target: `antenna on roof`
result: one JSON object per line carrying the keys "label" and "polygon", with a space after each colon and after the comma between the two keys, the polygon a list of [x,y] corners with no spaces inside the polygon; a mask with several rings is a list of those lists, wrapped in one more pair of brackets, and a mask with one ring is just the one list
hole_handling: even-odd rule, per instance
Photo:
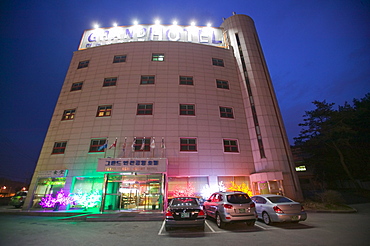
{"label": "antenna on roof", "polygon": [[233,15],[236,15],[236,12],[232,12]]}

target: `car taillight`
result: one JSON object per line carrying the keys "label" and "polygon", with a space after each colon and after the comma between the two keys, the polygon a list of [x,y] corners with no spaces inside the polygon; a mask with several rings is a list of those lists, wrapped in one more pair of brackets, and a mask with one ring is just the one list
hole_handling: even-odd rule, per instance
{"label": "car taillight", "polygon": [[304,212],[304,208],[305,207],[301,206],[301,211]]}
{"label": "car taillight", "polygon": [[274,206],[273,208],[276,213],[283,213],[283,212],[278,206]]}
{"label": "car taillight", "polygon": [[228,209],[232,209],[234,207],[232,205],[228,204],[224,204],[224,206],[223,204],[224,208]]}
{"label": "car taillight", "polygon": [[171,212],[169,211],[166,212],[166,217],[169,218],[169,217],[173,218],[173,216]]}
{"label": "car taillight", "polygon": [[198,214],[198,216],[204,216],[205,214],[203,210],[200,210]]}
{"label": "car taillight", "polygon": [[254,202],[250,204],[250,208],[254,208],[255,207],[255,203]]}
{"label": "car taillight", "polygon": [[25,198],[21,197],[20,196],[19,201],[21,201]]}

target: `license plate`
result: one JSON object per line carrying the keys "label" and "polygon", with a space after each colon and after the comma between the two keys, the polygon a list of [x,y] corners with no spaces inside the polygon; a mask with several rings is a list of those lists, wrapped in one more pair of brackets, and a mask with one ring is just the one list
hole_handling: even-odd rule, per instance
{"label": "license plate", "polygon": [[292,216],[291,219],[292,221],[296,221],[299,220],[299,216]]}
{"label": "license plate", "polygon": [[239,209],[239,213],[245,213],[245,209]]}
{"label": "license plate", "polygon": [[190,217],[189,213],[181,213],[181,218],[189,218]]}

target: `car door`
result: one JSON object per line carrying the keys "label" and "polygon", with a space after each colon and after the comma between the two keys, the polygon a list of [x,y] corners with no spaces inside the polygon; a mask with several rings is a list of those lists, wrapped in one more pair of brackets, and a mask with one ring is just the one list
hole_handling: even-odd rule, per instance
{"label": "car door", "polygon": [[255,207],[256,211],[257,214],[259,218],[262,218],[262,213],[264,209],[264,204],[266,204],[266,200],[262,197],[260,197],[256,196],[255,198],[254,196],[254,201],[256,205]]}
{"label": "car door", "polygon": [[212,211],[212,202],[214,199],[215,194],[212,194],[203,205],[204,205],[204,209],[205,209],[208,216],[214,217],[214,211]]}

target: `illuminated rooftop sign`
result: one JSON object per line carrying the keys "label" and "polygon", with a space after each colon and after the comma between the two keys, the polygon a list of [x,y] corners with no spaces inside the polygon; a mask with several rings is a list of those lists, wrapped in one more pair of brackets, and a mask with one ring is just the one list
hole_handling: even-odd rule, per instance
{"label": "illuminated rooftop sign", "polygon": [[197,43],[216,46],[224,46],[223,29],[221,28],[207,27],[189,26],[169,25],[154,25],[142,25],[124,26],[105,28],[99,28],[87,30],[84,33],[78,50],[94,47],[119,43],[143,41],[173,41]]}

